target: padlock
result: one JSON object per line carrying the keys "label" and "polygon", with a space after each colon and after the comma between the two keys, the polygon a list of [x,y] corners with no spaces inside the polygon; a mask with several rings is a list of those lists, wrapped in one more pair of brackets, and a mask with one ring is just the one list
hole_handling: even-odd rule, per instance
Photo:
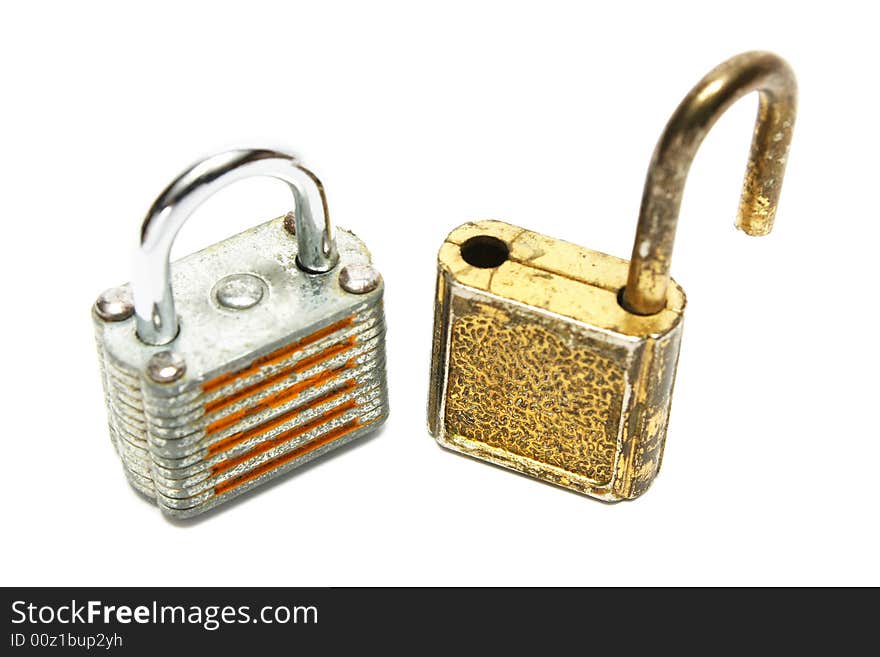
{"label": "padlock", "polygon": [[[207,510],[378,428],[388,414],[384,345],[383,282],[364,243],[348,230],[332,232],[323,185],[291,155],[267,150],[235,150],[210,157],[189,168],[165,189],[150,209],[141,227],[132,283],[103,292],[92,309],[112,441],[122,461],[128,481],[170,516],[189,517]],[[202,202],[226,185],[250,176],[269,176],[287,183],[294,197],[294,211],[169,264],[171,245],[183,223]]]}
{"label": "padlock", "polygon": [[428,419],[429,429],[442,446],[608,502],[634,498],[645,492],[661,466],[681,336],[685,294],[668,274],[682,192],[691,161],[709,129],[731,104],[751,91],[759,91],[759,108],[736,226],[750,235],[767,235],[773,224],[796,112],[796,80],[786,61],[772,54],[755,52],[738,55],[713,70],[695,86],[673,114],[655,149],[645,185],[631,262],[497,221],[468,222],[452,231],[439,250]]}

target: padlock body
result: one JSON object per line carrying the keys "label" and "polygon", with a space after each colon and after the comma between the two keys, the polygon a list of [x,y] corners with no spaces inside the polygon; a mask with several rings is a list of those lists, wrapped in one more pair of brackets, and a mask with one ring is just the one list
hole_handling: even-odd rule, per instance
{"label": "padlock body", "polygon": [[[644,492],[660,469],[679,348],[685,299],[682,289],[672,282],[666,309],[648,318],[627,313],[618,303],[618,293],[625,284],[629,262],[497,221],[483,221],[462,225],[449,235],[439,251],[428,428],[442,446],[610,502],[634,497]],[[498,240],[508,249],[498,265],[471,252],[488,238]]]}
{"label": "padlock body", "polygon": [[[347,230],[335,231],[341,263],[325,274],[307,274],[296,265],[296,241],[278,218],[188,256],[170,266],[180,325],[178,337],[166,346],[150,346],[138,340],[134,318],[108,323],[93,313],[112,438],[130,483],[172,517],[187,517],[200,513],[378,428],[388,413],[385,366],[383,284],[364,294],[349,293],[339,284],[339,272],[347,265],[371,263],[365,244]],[[146,373],[151,356],[166,349],[181,355],[187,366],[183,377],[171,383],[157,383]],[[218,291],[225,281],[242,276],[262,286],[259,301],[243,309],[235,296],[224,304]]]}

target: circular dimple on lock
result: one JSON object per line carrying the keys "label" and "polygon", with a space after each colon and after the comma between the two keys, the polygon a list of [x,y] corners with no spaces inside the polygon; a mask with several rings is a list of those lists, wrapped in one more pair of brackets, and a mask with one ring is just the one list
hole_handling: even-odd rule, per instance
{"label": "circular dimple on lock", "polygon": [[262,279],[252,274],[242,273],[226,276],[215,285],[212,293],[215,300],[219,306],[232,310],[245,310],[257,305],[262,299],[266,292],[266,286]]}

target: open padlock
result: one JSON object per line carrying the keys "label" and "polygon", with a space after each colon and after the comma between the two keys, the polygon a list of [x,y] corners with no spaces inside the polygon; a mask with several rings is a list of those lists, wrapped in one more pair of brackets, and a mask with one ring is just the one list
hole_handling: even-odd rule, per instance
{"label": "open padlock", "polygon": [[[131,485],[156,502],[166,514],[179,517],[193,516],[376,429],[388,413],[384,347],[383,282],[364,244],[350,231],[332,231],[323,188],[318,178],[290,155],[268,150],[234,150],[205,159],[184,172],[158,197],[143,222],[132,284],[104,291],[92,309],[112,439]],[[184,222],[203,201],[228,184],[250,176],[270,176],[288,183],[294,198],[294,212],[257,226],[169,265],[170,246]]]}
{"label": "open padlock", "polygon": [[766,235],[772,228],[795,117],[796,85],[792,71],[782,59],[770,53],[744,53],[721,64],[696,85],[676,110],[656,146],[645,185],[631,262],[496,221],[470,223],[453,230],[439,250],[428,428],[442,446],[608,501],[635,498],[648,488],[661,464],[680,342],[685,294],[668,276],[679,206],[691,161],[708,130],[730,105],[750,91],[759,91],[759,108],[736,226],[750,235]]}

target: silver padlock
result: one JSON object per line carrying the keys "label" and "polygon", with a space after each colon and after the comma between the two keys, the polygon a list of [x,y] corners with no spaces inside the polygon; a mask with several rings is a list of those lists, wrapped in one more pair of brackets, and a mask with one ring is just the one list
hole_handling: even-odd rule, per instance
{"label": "silver padlock", "polygon": [[[204,159],[183,173],[157,198],[142,224],[132,283],[105,291],[92,308],[112,440],[132,487],[154,500],[168,516],[185,517],[196,515],[380,427],[388,412],[384,341],[383,282],[364,243],[345,229],[333,234],[321,181],[290,155],[270,150],[235,150]],[[202,202],[228,184],[252,176],[270,176],[288,183],[294,198],[294,211],[169,264],[171,245],[183,223]]]}

